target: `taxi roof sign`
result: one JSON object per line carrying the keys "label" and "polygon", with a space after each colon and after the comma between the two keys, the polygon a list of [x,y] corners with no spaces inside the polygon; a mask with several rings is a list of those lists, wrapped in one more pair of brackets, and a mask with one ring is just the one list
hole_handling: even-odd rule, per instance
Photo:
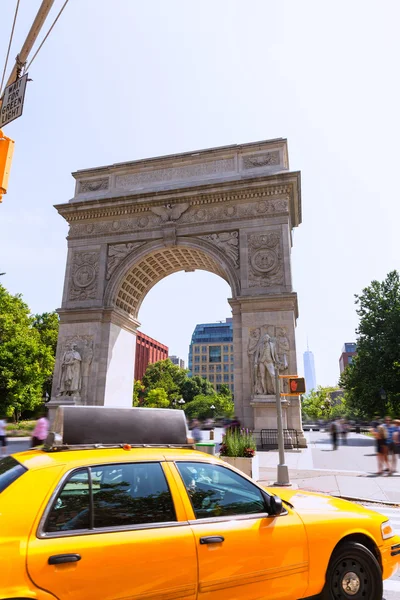
{"label": "taxi roof sign", "polygon": [[182,410],[149,408],[113,408],[98,406],[60,406],[57,410],[54,422],[45,444],[46,450],[54,450],[67,449],[75,447],[91,447],[122,446],[126,444],[133,446],[188,446],[188,435],[185,415]]}

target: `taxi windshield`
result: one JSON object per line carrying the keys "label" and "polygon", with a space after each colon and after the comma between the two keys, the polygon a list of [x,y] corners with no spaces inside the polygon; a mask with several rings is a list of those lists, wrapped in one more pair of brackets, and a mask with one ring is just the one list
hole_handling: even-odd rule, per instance
{"label": "taxi windshield", "polygon": [[24,467],[16,460],[13,457],[9,456],[0,459],[0,493],[2,492],[17,479],[24,473],[28,470]]}

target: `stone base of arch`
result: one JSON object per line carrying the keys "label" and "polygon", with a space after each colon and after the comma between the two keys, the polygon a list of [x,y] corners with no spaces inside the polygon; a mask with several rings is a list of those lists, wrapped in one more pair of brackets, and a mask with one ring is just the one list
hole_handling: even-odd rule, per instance
{"label": "stone base of arch", "polygon": [[[51,418],[58,406],[76,404],[123,407],[132,407],[132,400],[136,343],[136,332],[139,325],[138,321],[115,308],[111,309],[59,310],[60,322],[51,400],[48,404]],[[79,369],[80,387],[79,391],[65,392],[63,365],[65,353],[71,344],[75,345],[79,357],[77,369]]]}
{"label": "stone base of arch", "polygon": [[[277,418],[275,396],[257,392],[254,385],[254,357],[249,351],[251,344],[251,332],[259,330],[270,330],[272,334],[278,330],[285,333],[288,348],[287,355],[287,370],[283,373],[297,375],[297,364],[295,346],[295,327],[298,314],[297,295],[293,293],[278,294],[249,297],[244,296],[229,300],[232,309],[233,321],[234,354],[235,368],[235,410],[239,419],[243,426],[258,431],[262,429],[275,429],[277,425]],[[300,400],[293,398],[282,401],[284,428],[295,429],[299,432],[300,445],[306,447],[306,442],[302,429]]]}

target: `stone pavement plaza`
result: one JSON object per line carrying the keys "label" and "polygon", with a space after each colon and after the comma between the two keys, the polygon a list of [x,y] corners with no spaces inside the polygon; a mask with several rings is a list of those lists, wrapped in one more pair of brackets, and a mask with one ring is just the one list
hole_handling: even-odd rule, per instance
{"label": "stone pavement plaza", "polygon": [[[310,491],[316,491],[355,499],[359,498],[382,502],[400,503],[400,472],[396,473],[392,476],[376,476],[377,462],[375,451],[375,440],[363,434],[348,433],[347,446],[340,445],[337,450],[333,452],[329,433],[321,431],[319,432],[307,432],[306,436],[309,445],[307,449],[289,451],[285,452],[285,461],[289,468],[290,481],[297,487]],[[273,451],[259,453],[260,459],[260,481],[269,485],[276,480],[276,467],[278,460],[278,451]],[[398,466],[400,470],[400,461]]]}

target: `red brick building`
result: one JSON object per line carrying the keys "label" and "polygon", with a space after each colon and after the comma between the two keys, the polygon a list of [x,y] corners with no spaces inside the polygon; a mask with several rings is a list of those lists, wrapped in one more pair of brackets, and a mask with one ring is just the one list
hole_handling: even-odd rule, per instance
{"label": "red brick building", "polygon": [[136,342],[136,353],[135,358],[134,379],[137,380],[142,380],[148,365],[168,358],[169,348],[156,340],[146,335],[139,331],[137,331]]}

